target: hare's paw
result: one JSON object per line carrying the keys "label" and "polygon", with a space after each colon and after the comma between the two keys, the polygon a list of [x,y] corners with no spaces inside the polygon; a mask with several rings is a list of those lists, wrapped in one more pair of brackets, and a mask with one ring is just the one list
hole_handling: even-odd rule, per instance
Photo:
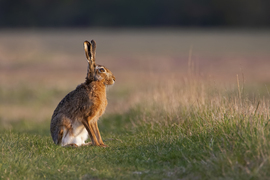
{"label": "hare's paw", "polygon": [[74,144],[68,144],[63,147],[78,147],[78,145],[73,143]]}
{"label": "hare's paw", "polygon": [[98,146],[106,148],[106,147],[110,147],[107,145],[103,144],[99,144]]}
{"label": "hare's paw", "polygon": [[87,146],[92,145],[92,142],[87,142],[89,143],[85,143],[80,146]]}

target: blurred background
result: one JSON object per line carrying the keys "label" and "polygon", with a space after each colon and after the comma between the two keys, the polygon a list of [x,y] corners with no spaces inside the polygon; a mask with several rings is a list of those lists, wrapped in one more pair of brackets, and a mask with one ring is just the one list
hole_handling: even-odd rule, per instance
{"label": "blurred background", "polygon": [[29,28],[44,27],[134,27],[198,27],[249,27],[254,28],[269,27],[270,23],[270,14],[269,10],[270,4],[269,0],[223,0],[219,1],[209,0],[169,0],[165,1],[161,0],[141,0],[133,1],[117,0],[113,1],[107,0],[94,0],[90,1],[84,0],[60,0],[56,2],[51,0],[17,0],[11,1],[5,0],[1,0],[0,5],[0,27],[25,27]]}
{"label": "blurred background", "polygon": [[[84,82],[87,66],[83,49],[83,41],[95,39],[97,43],[97,63],[107,66],[116,76],[116,84],[109,93],[109,103],[108,112],[119,112],[129,106],[122,106],[131,94],[138,93],[145,90],[154,82],[162,83],[171,79],[179,83],[185,81],[188,76],[193,76],[202,81],[210,81],[220,85],[236,85],[237,75],[243,85],[267,87],[270,81],[270,0],[223,0],[219,1],[207,0],[139,0],[135,1],[117,0],[97,0],[89,1],[61,0],[57,1],[47,0],[12,0],[14,1],[0,0],[0,121],[33,120],[49,120],[54,109],[59,101],[79,84]],[[254,93],[261,93],[261,89],[255,88]],[[129,103],[135,102],[135,97]]]}

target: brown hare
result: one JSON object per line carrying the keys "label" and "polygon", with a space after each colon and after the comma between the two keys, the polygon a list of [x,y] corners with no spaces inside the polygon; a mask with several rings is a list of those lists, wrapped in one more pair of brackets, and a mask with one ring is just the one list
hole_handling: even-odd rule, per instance
{"label": "brown hare", "polygon": [[[96,43],[93,39],[91,43],[87,41],[84,42],[84,48],[86,55],[88,63],[88,67],[87,74],[85,82],[77,86],[77,88],[65,96],[60,102],[53,113],[50,126],[50,130],[52,138],[55,144],[63,146],[72,146],[76,147],[79,146],[93,144],[91,145],[106,147],[106,146],[103,142],[99,131],[97,122],[99,118],[104,112],[107,105],[106,92],[106,86],[113,85],[115,81],[115,77],[110,70],[103,66],[95,64],[96,48]],[[88,134],[92,142],[88,143],[84,143],[88,138]]]}

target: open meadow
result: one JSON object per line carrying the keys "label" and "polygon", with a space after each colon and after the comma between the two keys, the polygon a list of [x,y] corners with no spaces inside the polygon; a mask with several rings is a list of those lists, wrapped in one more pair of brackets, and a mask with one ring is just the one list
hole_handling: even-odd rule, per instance
{"label": "open meadow", "polygon": [[[0,30],[0,179],[153,179],[270,179],[270,50],[270,31],[197,30],[153,29],[112,29],[108,30],[88,29],[63,29],[25,30]],[[65,148],[54,145],[50,135],[50,121],[53,111],[62,98],[85,80],[87,64],[83,47],[83,41],[95,39],[97,43],[97,63],[107,66],[116,77],[116,84],[108,89],[108,104],[106,112],[98,122],[103,140],[110,147],[104,148],[90,146],[75,148]]]}

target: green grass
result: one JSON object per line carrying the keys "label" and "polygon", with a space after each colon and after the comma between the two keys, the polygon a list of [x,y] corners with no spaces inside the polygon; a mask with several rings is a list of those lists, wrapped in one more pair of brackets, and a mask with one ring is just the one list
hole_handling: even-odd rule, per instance
{"label": "green grass", "polygon": [[[22,121],[10,124],[9,128],[1,129],[0,137],[1,150],[0,169],[1,179],[268,179],[270,174],[269,153],[270,148],[268,144],[270,140],[269,125],[264,115],[255,114],[251,116],[230,111],[224,112],[223,117],[215,118],[219,113],[216,108],[203,107],[199,113],[194,106],[192,111],[183,108],[179,117],[173,117],[164,111],[153,116],[151,108],[147,109],[142,106],[138,106],[125,113],[104,116],[100,123],[100,128],[104,141],[110,147],[106,148],[94,147],[65,148],[54,145],[49,134],[49,121],[37,122]],[[158,119],[153,121],[154,117]]]}

